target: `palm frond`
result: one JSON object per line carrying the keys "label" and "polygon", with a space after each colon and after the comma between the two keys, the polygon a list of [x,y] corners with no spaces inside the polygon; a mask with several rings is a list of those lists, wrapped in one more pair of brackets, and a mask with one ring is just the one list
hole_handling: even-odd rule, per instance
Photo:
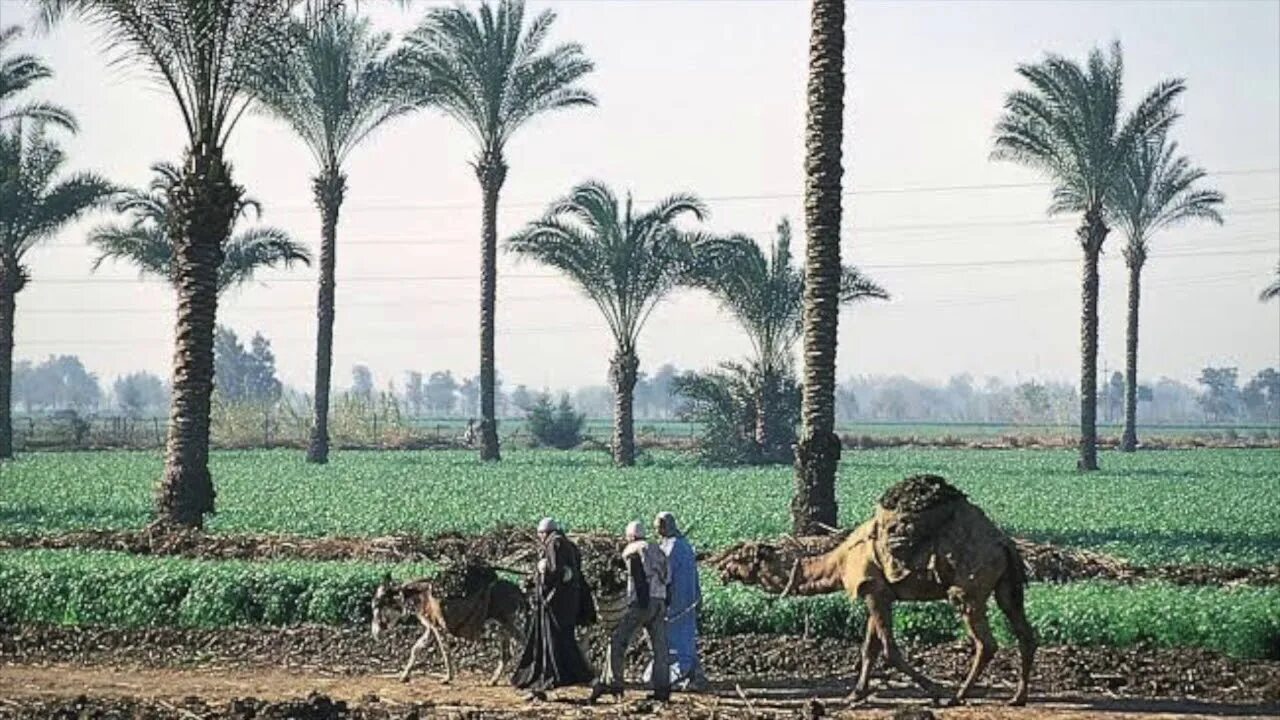
{"label": "palm frond", "polygon": [[[778,225],[776,235],[767,253],[754,240],[742,235],[720,238],[708,244],[700,264],[689,282],[710,292],[725,310],[734,316],[747,335],[755,355],[752,362],[769,371],[789,366],[793,349],[802,333],[804,278],[802,269],[796,266],[790,247],[791,231],[789,222],[784,218]],[[851,265],[842,270],[841,303],[890,298],[888,292]]]}
{"label": "palm frond", "polygon": [[226,245],[224,261],[219,270],[218,284],[220,292],[250,281],[259,270],[266,268],[290,268],[296,264],[311,265],[311,254],[305,247],[297,243],[283,230],[271,227],[255,227],[233,236]]}
{"label": "palm frond", "polygon": [[1270,285],[1263,289],[1259,297],[1260,301],[1265,302],[1275,299],[1280,298],[1280,266],[1278,264],[1275,278]]}
{"label": "palm frond", "polygon": [[287,53],[296,39],[289,31],[292,13],[301,0],[37,0],[45,25],[51,24],[68,15],[75,15],[98,27],[117,62],[138,63],[150,71],[170,91],[182,116],[191,148],[205,143],[220,149],[251,100],[250,85],[266,63]]}
{"label": "palm frond", "polygon": [[[125,222],[101,225],[91,231],[87,242],[99,252],[92,266],[95,270],[108,260],[128,262],[137,266],[140,273],[154,275],[175,283],[174,246],[169,231],[169,192],[179,180],[178,169],[169,163],[152,164],[154,176],[147,191],[133,190],[120,194],[114,205],[115,210],[125,217]],[[257,270],[269,267],[290,267],[297,263],[310,264],[311,256],[307,249],[293,241],[285,231],[274,227],[256,226],[233,234],[224,245],[224,261],[219,269],[218,286],[220,292],[251,280]],[[246,208],[254,208],[260,215],[261,209],[256,199],[244,198],[235,217],[237,222],[244,217]]]}
{"label": "palm frond", "polygon": [[0,254],[16,262],[32,247],[55,234],[72,221],[110,201],[118,189],[99,175],[81,172],[62,178],[61,172],[66,159],[65,154],[59,146],[47,137],[42,122],[26,129],[19,121],[7,132],[0,132],[0,205],[4,210],[0,215]]}
{"label": "palm frond", "polygon": [[390,34],[373,32],[369,21],[339,9],[321,16],[292,21],[288,32],[295,37],[287,53],[270,59],[252,75],[252,90],[266,112],[286,122],[310,149],[322,172],[335,172],[351,151],[379,127],[419,107],[425,98],[409,84],[407,51],[389,51]]}
{"label": "palm frond", "polygon": [[29,54],[8,55],[7,51],[12,42],[21,36],[23,30],[18,26],[0,27],[0,122],[11,122],[27,120],[58,126],[73,133],[78,130],[78,125],[73,115],[63,107],[48,102],[31,100],[20,100],[17,95],[29,89],[38,82],[53,77],[53,72],[39,57]]}
{"label": "palm frond", "polygon": [[1142,265],[1147,255],[1147,243],[1153,233],[1164,227],[1176,225],[1192,220],[1205,220],[1219,224],[1224,223],[1220,210],[1226,197],[1216,190],[1197,187],[1208,176],[1205,171],[1192,165],[1188,157],[1179,154],[1177,144],[1162,134],[1138,144],[1126,155],[1121,177],[1107,203],[1107,211],[1110,218],[1126,231],[1128,242],[1125,252],[1129,263]]}
{"label": "palm frond", "polygon": [[574,188],[567,197],[553,203],[542,218],[531,223],[505,242],[506,251],[557,269],[570,278],[598,306],[620,347],[634,348],[637,337],[654,308],[678,286],[688,281],[699,261],[699,254],[725,250],[713,238],[693,232],[681,231],[672,224],[679,215],[702,206],[693,196],[681,195],[679,202],[663,204],[635,215],[629,196],[624,207],[615,193],[601,182],[586,182]]}
{"label": "palm frond", "polygon": [[1186,87],[1182,80],[1172,79],[1158,83],[1122,121],[1123,60],[1119,43],[1114,43],[1106,54],[1098,48],[1091,51],[1084,64],[1050,53],[1039,62],[1018,66],[1017,72],[1030,88],[1014,90],[1005,96],[1004,112],[996,124],[991,159],[1012,161],[1034,169],[1053,180],[1050,214],[1101,210],[1120,182],[1129,152],[1164,132],[1177,116],[1174,102]]}
{"label": "palm frond", "polygon": [[478,141],[482,156],[500,156],[505,145],[517,129],[535,117],[550,111],[597,103],[593,95],[576,84],[595,67],[578,44],[566,43],[543,52],[543,47],[556,16],[547,10],[525,24],[523,0],[499,0],[496,6],[484,1],[474,14],[461,4],[432,9],[422,23],[406,38],[409,68],[425,100],[462,124]]}

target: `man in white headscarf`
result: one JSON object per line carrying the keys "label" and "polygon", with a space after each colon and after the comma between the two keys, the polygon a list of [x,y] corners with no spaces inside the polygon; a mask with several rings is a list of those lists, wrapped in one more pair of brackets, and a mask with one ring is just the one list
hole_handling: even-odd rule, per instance
{"label": "man in white headscarf", "polygon": [[[625,529],[627,544],[621,555],[628,570],[628,608],[612,634],[603,676],[594,685],[587,704],[593,704],[607,692],[619,700],[623,693],[623,667],[627,648],[636,632],[643,628],[648,636],[656,659],[668,658],[666,633],[667,587],[670,580],[666,555],[655,545],[646,542],[644,525],[633,520]],[[662,702],[670,699],[669,665],[660,661],[655,664],[652,674],[653,699]]]}
{"label": "man in white headscarf", "polygon": [[[655,527],[661,539],[659,546],[668,559],[670,575],[667,616],[667,637],[669,648],[669,670],[673,686],[682,690],[697,690],[706,687],[706,679],[699,661],[697,647],[697,616],[701,609],[702,598],[696,562],[696,553],[686,537],[681,533],[672,512],[662,511],[655,517]],[[646,679],[652,670],[652,665],[646,671]]]}

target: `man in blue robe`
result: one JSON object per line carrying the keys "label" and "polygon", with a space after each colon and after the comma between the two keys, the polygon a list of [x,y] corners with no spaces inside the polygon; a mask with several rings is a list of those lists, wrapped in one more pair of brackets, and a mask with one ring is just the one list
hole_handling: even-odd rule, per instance
{"label": "man in blue robe", "polygon": [[[655,527],[661,539],[660,547],[667,556],[671,581],[668,592],[667,633],[672,688],[684,690],[697,690],[705,687],[707,682],[697,655],[697,616],[701,609],[702,599],[695,552],[688,540],[679,530],[673,513],[663,511],[655,519]],[[652,668],[646,668],[645,677],[649,677]]]}

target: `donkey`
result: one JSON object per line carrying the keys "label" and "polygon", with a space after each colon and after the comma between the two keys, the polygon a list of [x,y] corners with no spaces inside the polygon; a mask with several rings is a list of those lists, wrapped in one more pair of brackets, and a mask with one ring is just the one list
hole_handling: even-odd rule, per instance
{"label": "donkey", "polygon": [[408,661],[401,673],[400,680],[407,683],[418,660],[418,654],[427,648],[433,638],[440,649],[446,670],[441,683],[448,684],[454,678],[447,637],[476,641],[486,625],[493,624],[498,631],[500,651],[499,663],[489,683],[495,686],[502,677],[511,656],[511,644],[519,642],[520,632],[516,621],[525,607],[525,595],[515,583],[499,578],[483,591],[464,599],[443,599],[434,595],[432,582],[425,578],[397,585],[388,573],[378,586],[372,600],[372,635],[376,638],[404,616],[414,616],[425,630],[412,647]]}

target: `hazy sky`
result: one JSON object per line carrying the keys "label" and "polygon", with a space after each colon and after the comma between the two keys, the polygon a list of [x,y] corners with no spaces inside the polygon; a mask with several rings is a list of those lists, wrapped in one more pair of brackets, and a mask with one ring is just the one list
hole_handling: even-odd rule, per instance
{"label": "hazy sky", "polygon": [[[1256,301],[1280,255],[1280,2],[1027,2],[851,2],[848,27],[844,254],[894,293],[893,301],[842,312],[838,375],[899,373],[942,380],[953,373],[1070,379],[1078,376],[1079,256],[1070,218],[1046,219],[1047,189],[1029,170],[988,161],[991,129],[1005,92],[1017,85],[1014,66],[1051,51],[1081,58],[1093,45],[1123,41],[1129,101],[1163,76],[1184,76],[1189,84],[1175,136],[1228,196],[1227,224],[1176,229],[1156,236],[1143,287],[1142,374],[1191,380],[1204,364],[1238,365],[1244,375],[1280,361],[1280,304]],[[599,107],[544,117],[521,131],[507,149],[510,168],[500,213],[500,234],[509,234],[578,181],[597,177],[644,200],[682,190],[709,199],[712,230],[748,232],[764,243],[783,215],[800,226],[808,3],[792,0],[582,0],[530,4],[559,12],[552,40],[580,41],[598,67],[585,83],[599,96]],[[475,373],[477,362],[479,188],[468,163],[475,151],[469,136],[436,113],[424,112],[387,127],[353,155],[339,236],[335,382],[346,387],[353,363],[368,363],[381,386],[410,369]],[[17,357],[75,352],[105,380],[141,367],[166,376],[172,349],[173,297],[167,286],[118,264],[92,274],[84,234],[102,216],[75,226],[28,256],[34,281],[18,300]],[[84,129],[68,145],[72,169],[95,169],[124,184],[143,185],[153,161],[179,159],[183,140],[173,102],[139,67],[107,66],[96,30],[71,22],[44,36],[28,35],[22,47],[47,57],[58,76],[40,86],[39,96],[73,108]],[[552,387],[604,382],[612,343],[593,306],[545,268],[500,258],[497,358],[505,383]],[[238,180],[265,205],[265,219],[315,247],[319,222],[310,195],[311,157],[287,130],[267,118],[250,117],[239,126],[229,149]],[[262,283],[224,295],[219,319],[244,335],[260,330],[272,340],[284,381],[304,388],[313,381],[315,270],[264,274]],[[686,290],[655,312],[640,341],[642,366],[708,367],[747,352],[739,329],[705,296]],[[1118,231],[1108,240],[1103,267],[1101,369],[1123,365],[1125,277]],[[427,6],[360,2],[380,27],[400,33],[418,20]],[[30,19],[29,4],[0,0],[5,25]]]}

